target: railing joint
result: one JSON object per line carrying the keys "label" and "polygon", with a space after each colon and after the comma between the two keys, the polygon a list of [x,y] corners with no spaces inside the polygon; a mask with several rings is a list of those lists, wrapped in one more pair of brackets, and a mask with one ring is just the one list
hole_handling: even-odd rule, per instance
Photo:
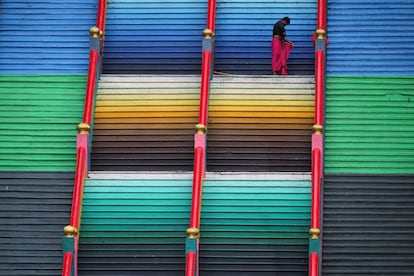
{"label": "railing joint", "polygon": [[71,225],[68,225],[64,227],[64,235],[67,237],[76,237],[78,235],[78,231],[77,228]]}

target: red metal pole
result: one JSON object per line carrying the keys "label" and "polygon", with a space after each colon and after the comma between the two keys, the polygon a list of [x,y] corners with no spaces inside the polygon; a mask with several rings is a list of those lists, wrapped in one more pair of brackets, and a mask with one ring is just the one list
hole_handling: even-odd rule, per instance
{"label": "red metal pole", "polygon": [[315,109],[314,124],[313,128],[314,132],[312,136],[312,178],[311,223],[310,235],[311,235],[309,242],[310,247],[309,262],[309,276],[319,276],[319,259],[321,215],[321,189],[323,174],[323,139],[324,109],[325,74],[325,56],[326,38],[322,46],[320,42],[321,37],[326,34],[327,6],[326,0],[318,0],[317,11],[317,27],[314,45],[317,47],[315,53]]}
{"label": "red metal pole", "polygon": [[72,204],[70,223],[70,225],[74,227],[79,231],[80,213],[81,207],[80,209],[82,198],[83,182],[85,177],[84,172],[86,164],[86,148],[80,147],[77,154],[77,161],[75,175],[75,180],[73,193]]}
{"label": "red metal pole", "polygon": [[310,276],[318,276],[318,254],[316,253],[311,253],[310,258],[310,266],[309,264],[310,270]]}
{"label": "red metal pole", "polygon": [[98,10],[97,21],[96,26],[102,31],[104,30],[105,24],[106,11],[107,1],[105,0],[99,0],[98,6]]}
{"label": "red metal pole", "polygon": [[203,52],[202,63],[202,68],[201,85],[200,96],[199,117],[199,123],[205,126],[207,126],[207,115],[208,109],[209,87],[210,73],[211,55],[211,51],[207,50]]}
{"label": "red metal pole", "polygon": [[324,51],[320,50],[316,50],[315,79],[315,124],[319,125],[323,125],[324,105],[324,88],[325,84],[324,75]]}
{"label": "red metal pole", "polygon": [[71,272],[73,256],[71,252],[68,252],[64,253],[62,269],[62,276],[71,276]]}
{"label": "red metal pole", "polygon": [[200,217],[201,201],[202,186],[203,176],[203,162],[204,158],[203,153],[203,148],[199,147],[195,149],[194,163],[193,182],[192,200],[192,204],[190,220],[190,228],[199,228]]}
{"label": "red metal pole", "polygon": [[208,5],[208,13],[207,24],[207,28],[214,32],[215,30],[215,26],[216,8],[216,0],[209,0]]}
{"label": "red metal pole", "polygon": [[312,198],[311,221],[311,228],[320,228],[320,195],[321,167],[321,150],[316,148],[312,150]]}
{"label": "red metal pole", "polygon": [[317,20],[317,28],[320,29],[326,30],[326,8],[327,10],[326,0],[318,0],[318,4],[317,13],[318,11]]}
{"label": "red metal pole", "polygon": [[94,102],[94,97],[97,77],[96,72],[97,74],[97,67],[99,54],[97,50],[91,50],[90,53],[90,60],[89,64],[88,75],[86,91],[85,99],[84,112],[83,122],[89,125],[91,124],[92,113]]}
{"label": "red metal pole", "polygon": [[186,267],[185,275],[188,276],[194,276],[195,274],[195,264],[196,256],[194,252],[190,252],[187,254]]}

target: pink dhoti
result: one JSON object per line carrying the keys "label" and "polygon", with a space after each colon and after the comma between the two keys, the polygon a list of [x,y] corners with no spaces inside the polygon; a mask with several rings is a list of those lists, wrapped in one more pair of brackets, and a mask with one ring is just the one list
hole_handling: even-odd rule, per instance
{"label": "pink dhoti", "polygon": [[272,70],[274,74],[284,75],[288,75],[287,61],[289,57],[291,50],[294,47],[290,43],[283,41],[279,38],[273,38],[272,41]]}

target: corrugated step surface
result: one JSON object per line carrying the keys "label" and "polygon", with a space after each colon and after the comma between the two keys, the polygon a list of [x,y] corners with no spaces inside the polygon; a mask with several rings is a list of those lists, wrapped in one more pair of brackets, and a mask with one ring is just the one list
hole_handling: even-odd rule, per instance
{"label": "corrugated step surface", "polygon": [[[258,275],[307,275],[308,235],[310,208],[310,180],[230,180],[208,179],[204,182],[203,203],[201,222],[201,251],[200,268],[202,275]],[[80,245],[79,275],[183,275],[185,264],[184,252],[185,232],[188,226],[191,201],[191,179],[88,179],[85,188]]]}
{"label": "corrugated step surface", "polygon": [[[233,76],[231,77],[215,77],[212,82],[210,92],[207,159],[208,170],[215,171],[310,171],[310,136],[312,132],[314,83],[312,77],[259,77]],[[200,85],[200,76],[140,75],[102,75],[96,105],[91,166],[93,170],[130,171],[146,171],[150,170],[167,171],[178,170],[191,171],[193,166],[193,141],[194,127],[198,120]]]}
{"label": "corrugated step surface", "polygon": [[[206,180],[204,185],[202,214],[201,218],[200,261],[200,274],[211,276],[262,275],[303,276],[308,275],[308,234],[310,214],[310,180],[251,180],[247,177],[234,180]],[[254,179],[261,179],[257,175]]]}
{"label": "corrugated step surface", "polygon": [[202,32],[206,27],[207,7],[207,0],[171,0],[167,1],[147,0],[118,0],[116,1],[108,1],[104,57],[104,74],[199,74],[201,70]]}
{"label": "corrugated step surface", "polygon": [[91,170],[130,171],[147,171],[151,170],[164,171],[171,171],[178,170],[191,171],[193,166],[193,152],[194,126],[197,125],[200,88],[200,76],[192,76],[138,75],[102,75],[97,96],[91,160]]}
{"label": "corrugated step surface", "polygon": [[[329,49],[327,60],[327,74],[332,75],[346,75],[357,76],[361,75],[382,76],[414,76],[414,25],[413,21],[414,15],[414,0],[346,0],[329,0],[328,5],[328,28]],[[356,24],[350,29],[349,22],[354,20],[363,21],[363,24]],[[390,21],[394,24],[383,24]]]}
{"label": "corrugated step surface", "polygon": [[327,77],[325,160],[325,172],[330,173],[380,173],[414,174],[414,77]]}
{"label": "corrugated step surface", "polygon": [[97,10],[97,0],[72,0],[68,1],[52,0],[45,1],[41,0],[20,1],[12,0],[2,0],[0,18],[0,74],[87,74],[89,59],[89,28],[95,25]]}
{"label": "corrugated step surface", "polygon": [[414,237],[413,233],[414,221],[414,175],[376,175],[329,174],[325,175],[324,194],[323,229],[323,276],[346,276],[351,275],[355,276],[376,275],[414,275]]}
{"label": "corrugated step surface", "polygon": [[310,156],[314,103],[314,81],[312,77],[241,76],[224,76],[214,78],[211,84],[209,110],[208,141],[208,156],[207,163],[209,171],[310,171]]}
{"label": "corrugated step surface", "polygon": [[287,38],[293,42],[295,46],[288,61],[289,74],[302,75],[314,75],[314,49],[312,45],[312,32],[316,29],[317,0],[257,0],[253,1],[247,0],[230,1],[229,0],[217,1],[217,9],[215,37],[215,70],[227,73],[249,75],[271,75],[271,46],[273,25],[280,19],[286,16],[291,17],[291,24],[286,27]]}
{"label": "corrugated step surface", "polygon": [[[137,1],[108,1],[104,65],[104,73],[116,74],[199,74],[201,69],[202,31],[206,28],[207,8],[208,1],[196,0],[152,1],[141,0]],[[311,42],[312,34],[316,25],[316,0],[288,1],[261,0],[259,1],[217,1],[215,52],[216,70],[236,74],[271,74],[271,46],[273,23],[285,16],[290,16],[292,20],[291,25],[287,28],[289,37],[295,44],[288,66],[291,74],[314,74],[314,50]]]}
{"label": "corrugated step surface", "polygon": [[54,276],[61,274],[62,264],[62,245],[63,227],[69,223],[73,182],[73,173],[45,172],[41,173],[31,172],[0,172],[0,181],[0,275],[4,276],[17,275],[21,276],[46,275]]}
{"label": "corrugated step surface", "polygon": [[74,171],[76,160],[76,127],[82,119],[86,79],[85,75],[18,75],[13,76],[0,76],[0,121],[2,125],[0,132],[0,171],[46,171],[69,172]]}

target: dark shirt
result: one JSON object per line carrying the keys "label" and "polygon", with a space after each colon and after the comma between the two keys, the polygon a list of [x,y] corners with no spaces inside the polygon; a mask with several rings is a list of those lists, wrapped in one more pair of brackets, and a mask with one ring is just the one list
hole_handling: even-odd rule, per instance
{"label": "dark shirt", "polygon": [[276,22],[273,27],[273,36],[274,36],[278,35],[281,39],[285,39],[286,35],[286,33],[284,25],[282,21],[281,20],[277,22]]}

